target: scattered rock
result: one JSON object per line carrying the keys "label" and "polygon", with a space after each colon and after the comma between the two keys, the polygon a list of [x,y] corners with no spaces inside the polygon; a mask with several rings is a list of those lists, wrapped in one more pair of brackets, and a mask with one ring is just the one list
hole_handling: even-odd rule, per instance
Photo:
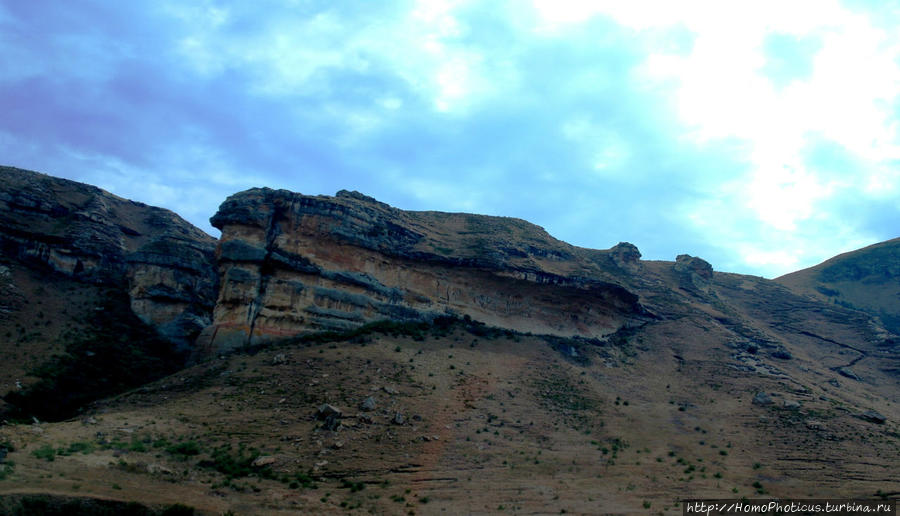
{"label": "scattered rock", "polygon": [[252,463],[252,467],[258,468],[273,464],[276,462],[276,458],[273,456],[264,455],[256,458]]}
{"label": "scattered rock", "polygon": [[784,348],[780,347],[771,352],[771,357],[784,360],[789,360],[793,358],[792,354]]}
{"label": "scattered rock", "polygon": [[808,428],[814,430],[823,430],[825,427],[824,423],[820,421],[814,420],[807,420],[805,423],[807,427]]}
{"label": "scattered rock", "polygon": [[860,377],[854,372],[848,368],[844,367],[837,368],[838,373],[843,376],[857,381],[862,381]]}
{"label": "scattered rock", "polygon": [[165,466],[158,464],[152,463],[147,465],[146,470],[148,473],[153,474],[171,475],[174,474],[172,470]]}
{"label": "scattered rock", "polygon": [[375,410],[376,406],[376,402],[373,396],[369,396],[364,399],[359,405],[359,409],[367,412]]}
{"label": "scattered rock", "polygon": [[878,424],[882,424],[886,423],[887,419],[886,417],[876,411],[872,410],[869,410],[859,415],[859,418],[872,423]]}
{"label": "scattered rock", "polygon": [[783,406],[785,409],[792,410],[799,410],[801,407],[801,403],[795,400],[786,400],[783,402]]}
{"label": "scattered rock", "polygon": [[841,386],[840,382],[836,379],[832,378],[826,382],[835,387],[840,388]]}
{"label": "scattered rock", "polygon": [[81,422],[85,425],[97,425],[97,421],[92,415]]}
{"label": "scattered rock", "polygon": [[288,362],[287,355],[283,353],[279,353],[274,356],[272,361],[273,365],[282,365],[287,363]]}
{"label": "scattered rock", "polygon": [[344,443],[340,441],[336,441],[332,444],[332,448],[338,450],[336,449],[340,449],[344,447]]}
{"label": "scattered rock", "polygon": [[768,406],[773,404],[774,402],[770,396],[766,393],[761,391],[757,393],[754,397],[752,401],[753,404],[761,406]]}
{"label": "scattered rock", "polygon": [[357,416],[357,420],[363,423],[370,424],[371,424],[375,421],[373,419],[370,415],[366,414],[358,414]]}
{"label": "scattered rock", "polygon": [[319,407],[316,415],[317,419],[324,421],[322,427],[326,430],[337,430],[341,424],[340,420],[342,416],[342,411],[330,404],[325,403],[320,406]]}
{"label": "scattered rock", "polygon": [[397,425],[401,425],[405,423],[405,418],[403,414],[399,412],[396,412],[392,418],[391,421],[392,423]]}
{"label": "scattered rock", "polygon": [[392,387],[388,386],[385,386],[382,388],[384,392],[390,395],[395,395],[400,394],[398,390]]}
{"label": "scattered rock", "polygon": [[320,420],[324,420],[330,416],[342,417],[342,411],[336,407],[330,404],[326,403],[319,406],[316,414],[316,418]]}

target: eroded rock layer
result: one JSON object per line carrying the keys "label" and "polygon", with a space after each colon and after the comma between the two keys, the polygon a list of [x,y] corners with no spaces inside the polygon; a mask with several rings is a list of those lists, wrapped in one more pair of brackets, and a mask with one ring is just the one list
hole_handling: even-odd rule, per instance
{"label": "eroded rock layer", "polygon": [[340,191],[335,197],[302,195],[284,190],[253,189],[230,196],[210,222],[223,231],[217,252],[221,285],[212,323],[197,342],[202,351],[223,351],[269,339],[323,330],[348,329],[376,320],[427,320],[439,315],[467,316],[497,327],[547,334],[600,338],[646,320],[647,315],[634,294],[613,279],[641,266],[638,250],[630,244],[621,244],[609,251],[584,250],[554,239],[541,228],[519,219],[450,213],[401,211],[356,192]]}
{"label": "eroded rock layer", "polygon": [[183,345],[191,344],[200,330],[209,324],[217,287],[214,260],[215,240],[171,211],[123,199],[93,186],[10,167],[0,167],[0,246],[3,256],[20,261],[28,266],[48,269],[79,281],[127,290],[132,311],[145,322],[159,330],[161,334]]}

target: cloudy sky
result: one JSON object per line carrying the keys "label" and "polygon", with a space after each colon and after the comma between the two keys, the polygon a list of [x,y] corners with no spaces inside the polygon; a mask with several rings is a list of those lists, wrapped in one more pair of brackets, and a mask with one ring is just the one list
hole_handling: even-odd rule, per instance
{"label": "cloudy sky", "polygon": [[900,235],[900,12],[892,2],[755,0],[751,2],[699,1],[449,0],[336,2],[332,0],[185,1],[0,0],[0,162],[94,184],[127,198],[170,208],[216,236],[207,220],[228,194],[254,186],[285,188],[309,194],[332,194],[340,189],[357,190],[404,209],[458,211],[521,217],[544,227],[556,237],[581,246],[607,249],[621,240],[637,244],[646,259],[672,259],[681,253],[703,256],[717,269],[772,277],[817,263],[832,255]]}

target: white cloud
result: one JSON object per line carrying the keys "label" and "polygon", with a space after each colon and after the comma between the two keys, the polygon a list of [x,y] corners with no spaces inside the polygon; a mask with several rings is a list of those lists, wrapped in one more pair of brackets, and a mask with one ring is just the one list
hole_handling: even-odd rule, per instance
{"label": "white cloud", "polygon": [[[560,0],[534,0],[543,24],[565,34],[564,27],[604,15],[652,40],[652,34],[682,26],[694,34],[693,46],[688,53],[651,49],[636,76],[660,91],[671,91],[673,105],[686,129],[681,138],[686,145],[707,147],[728,141],[743,142],[748,169],[718,184],[706,182],[705,190],[725,203],[696,203],[686,210],[698,226],[714,232],[709,237],[729,241],[742,236],[733,233],[755,234],[759,242],[742,244],[740,254],[748,264],[770,270],[795,266],[812,254],[831,252],[827,245],[815,245],[835,237],[834,231],[813,228],[833,227],[837,222],[828,211],[828,201],[849,190],[885,197],[899,192],[900,178],[895,164],[900,158],[900,140],[895,114],[900,88],[900,32],[881,30],[868,18],[847,9],[835,1],[726,3],[715,1],[675,2],[584,2]],[[764,43],[770,33],[819,38],[821,43],[812,60],[810,74],[779,88],[762,72],[766,62]],[[812,135],[838,143],[854,156],[862,168],[829,175],[807,164],[802,154]],[[846,227],[841,234],[845,241],[866,242],[864,231]],[[728,219],[732,224],[709,224]],[[783,250],[794,245],[797,252]]]}
{"label": "white cloud", "polygon": [[[229,14],[225,9],[172,7],[166,11],[176,18],[185,21],[185,35],[180,39],[179,51],[202,75],[219,74],[230,68],[253,71],[254,86],[259,94],[278,97],[319,94],[330,86],[321,74],[336,71],[366,73],[374,68],[394,74],[402,79],[411,89],[430,101],[436,111],[447,113],[464,112],[469,106],[496,91],[493,83],[497,69],[490,70],[481,52],[460,42],[469,30],[454,13],[469,3],[456,0],[419,0],[407,11],[393,12],[387,3],[379,17],[358,16],[351,18],[332,9],[311,15],[286,9],[250,31],[238,34],[228,31]],[[186,23],[196,18],[207,21],[198,24]]]}
{"label": "white cloud", "polygon": [[563,123],[561,131],[563,136],[574,144],[576,149],[587,149],[589,163],[593,170],[602,175],[620,173],[622,167],[627,161],[631,154],[630,144],[615,131],[594,122],[585,116],[580,116]]}

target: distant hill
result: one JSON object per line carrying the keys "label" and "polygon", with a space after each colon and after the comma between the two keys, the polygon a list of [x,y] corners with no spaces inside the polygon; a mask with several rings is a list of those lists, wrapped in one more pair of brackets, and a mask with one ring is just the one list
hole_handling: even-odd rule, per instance
{"label": "distant hill", "polygon": [[900,333],[900,237],[836,256],[816,266],[779,277],[775,280],[795,290],[828,302],[865,311],[879,317],[887,329],[895,333]]}

